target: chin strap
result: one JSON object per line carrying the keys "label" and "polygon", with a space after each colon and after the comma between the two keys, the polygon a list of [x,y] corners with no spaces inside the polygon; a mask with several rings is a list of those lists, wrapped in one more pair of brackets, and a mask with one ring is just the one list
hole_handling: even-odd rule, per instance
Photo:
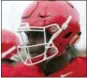
{"label": "chin strap", "polygon": [[78,51],[73,44],[77,42],[79,39],[81,35],[81,32],[78,32],[72,39],[68,45],[67,44],[66,50],[70,51],[72,58],[76,58],[74,57],[78,56]]}

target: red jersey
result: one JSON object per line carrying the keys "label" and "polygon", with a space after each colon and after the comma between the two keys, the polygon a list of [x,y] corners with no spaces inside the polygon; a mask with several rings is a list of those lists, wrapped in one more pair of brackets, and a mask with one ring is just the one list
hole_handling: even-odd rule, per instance
{"label": "red jersey", "polygon": [[15,68],[13,66],[6,63],[5,63],[1,65],[3,66],[0,68],[2,68],[1,70],[2,74],[1,72],[2,77],[10,77],[13,69]]}
{"label": "red jersey", "polygon": [[20,65],[16,66],[12,74],[12,76],[17,77],[36,77],[34,76],[40,77],[44,77],[45,76],[43,72],[39,66],[37,65],[27,66],[23,64],[18,64]]}
{"label": "red jersey", "polygon": [[50,74],[49,77],[86,77],[87,74],[86,69],[86,61],[87,57],[76,57],[73,61],[60,70],[55,72],[55,73]]}

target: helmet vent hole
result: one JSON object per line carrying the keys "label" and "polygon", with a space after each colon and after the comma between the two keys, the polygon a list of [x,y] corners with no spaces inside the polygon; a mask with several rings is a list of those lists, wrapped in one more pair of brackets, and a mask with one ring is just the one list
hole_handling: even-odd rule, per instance
{"label": "helmet vent hole", "polygon": [[67,33],[62,37],[66,38],[69,38],[72,33],[73,32],[69,32]]}
{"label": "helmet vent hole", "polygon": [[51,15],[43,15],[39,14],[39,17],[42,18],[46,18],[50,16]]}
{"label": "helmet vent hole", "polygon": [[45,16],[41,15],[38,16],[41,18],[45,18]]}

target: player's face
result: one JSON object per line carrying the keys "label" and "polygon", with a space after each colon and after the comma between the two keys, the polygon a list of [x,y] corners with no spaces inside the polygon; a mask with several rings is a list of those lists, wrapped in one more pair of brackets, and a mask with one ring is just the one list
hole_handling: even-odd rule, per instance
{"label": "player's face", "polygon": [[[30,46],[40,44],[44,43],[44,33],[42,32],[32,31],[34,32],[30,31],[28,32],[26,32],[26,33],[28,37],[29,43],[26,45]],[[30,51],[31,56],[35,56],[43,53],[45,49],[45,45],[39,45],[41,46],[30,47],[29,49],[29,53]],[[49,39],[49,35],[47,35],[47,40],[46,40],[48,43]]]}

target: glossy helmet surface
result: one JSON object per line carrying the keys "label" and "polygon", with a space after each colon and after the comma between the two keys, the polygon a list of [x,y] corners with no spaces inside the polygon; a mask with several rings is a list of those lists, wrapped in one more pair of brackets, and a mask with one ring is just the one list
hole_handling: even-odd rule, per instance
{"label": "glossy helmet surface", "polygon": [[17,36],[13,33],[10,31],[3,29],[2,30],[2,39],[1,44],[2,48],[1,46],[2,59],[11,59],[12,56],[16,54],[17,54],[17,49],[16,48],[18,44],[19,46],[19,40]]}

